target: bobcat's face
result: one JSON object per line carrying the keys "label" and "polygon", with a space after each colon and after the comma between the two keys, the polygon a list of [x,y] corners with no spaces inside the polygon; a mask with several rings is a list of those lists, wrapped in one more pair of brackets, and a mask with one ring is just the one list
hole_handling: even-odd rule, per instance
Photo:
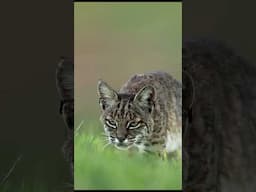
{"label": "bobcat's face", "polygon": [[101,120],[104,126],[105,133],[108,138],[109,143],[113,144],[119,149],[127,149],[133,146],[139,146],[143,144],[146,139],[145,138],[152,132],[153,124],[153,119],[151,113],[153,109],[154,92],[154,88],[150,86],[142,88],[136,95],[118,94],[105,83],[100,80],[98,87],[98,91],[100,98],[99,100],[102,111]]}

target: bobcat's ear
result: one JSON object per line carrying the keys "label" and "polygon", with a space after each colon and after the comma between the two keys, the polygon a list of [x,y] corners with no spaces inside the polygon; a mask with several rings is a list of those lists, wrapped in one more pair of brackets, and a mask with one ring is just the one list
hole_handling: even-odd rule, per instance
{"label": "bobcat's ear", "polygon": [[150,86],[146,86],[142,88],[135,96],[134,101],[139,104],[142,108],[147,109],[150,113],[152,110],[152,109],[154,102],[156,98],[156,93],[154,87]]}
{"label": "bobcat's ear", "polygon": [[118,95],[108,84],[101,80],[99,80],[98,83],[98,90],[99,102],[102,109],[103,110],[104,110],[110,106],[112,106],[118,99]]}

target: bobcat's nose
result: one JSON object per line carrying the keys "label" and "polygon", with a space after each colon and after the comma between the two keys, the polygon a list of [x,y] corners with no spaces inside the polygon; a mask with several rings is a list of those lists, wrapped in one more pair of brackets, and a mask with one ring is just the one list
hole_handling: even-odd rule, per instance
{"label": "bobcat's nose", "polygon": [[117,137],[118,141],[121,143],[127,138],[124,136],[120,136],[122,137]]}

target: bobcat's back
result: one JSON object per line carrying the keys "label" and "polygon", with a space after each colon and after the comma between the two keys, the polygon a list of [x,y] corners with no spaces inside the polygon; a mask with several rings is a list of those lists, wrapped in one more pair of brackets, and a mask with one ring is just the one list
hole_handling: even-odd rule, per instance
{"label": "bobcat's back", "polygon": [[135,94],[142,88],[149,85],[154,87],[156,92],[155,111],[154,116],[153,114],[154,120],[154,124],[155,124],[154,128],[155,138],[160,134],[167,135],[167,140],[166,147],[169,152],[176,150],[179,147],[181,147],[181,133],[182,101],[182,87],[181,83],[174,79],[172,76],[165,72],[157,71],[157,72],[135,75],[130,78],[122,87],[119,92],[126,94]]}

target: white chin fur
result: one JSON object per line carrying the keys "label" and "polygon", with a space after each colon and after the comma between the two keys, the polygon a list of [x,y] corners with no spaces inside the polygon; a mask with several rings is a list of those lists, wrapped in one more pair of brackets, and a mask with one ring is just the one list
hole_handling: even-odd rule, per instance
{"label": "white chin fur", "polygon": [[122,147],[115,145],[116,148],[120,150],[128,150],[131,146],[132,145],[128,146]]}

